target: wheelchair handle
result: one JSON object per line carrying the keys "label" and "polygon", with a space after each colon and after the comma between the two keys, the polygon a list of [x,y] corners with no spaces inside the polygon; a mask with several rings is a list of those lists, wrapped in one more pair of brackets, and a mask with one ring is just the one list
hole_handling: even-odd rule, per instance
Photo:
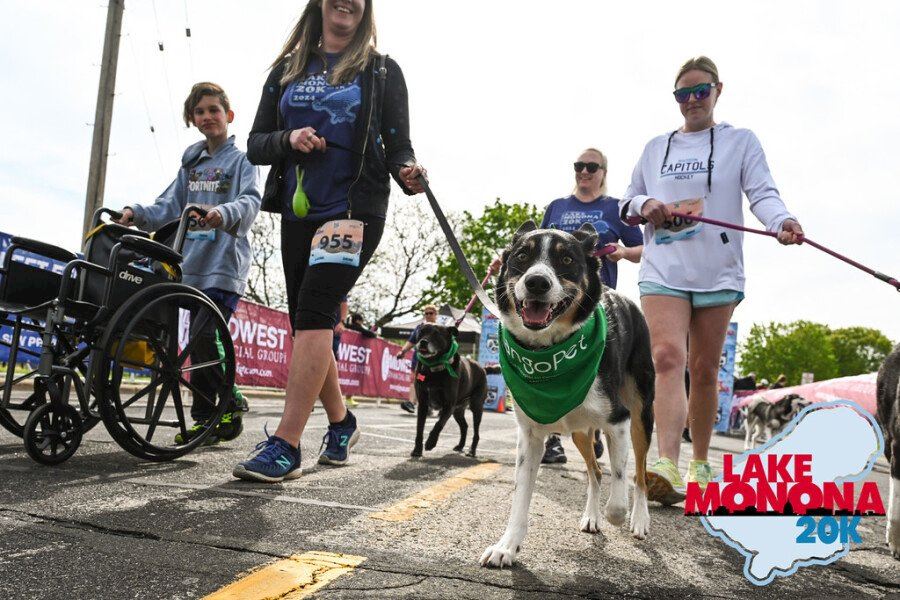
{"label": "wheelchair handle", "polygon": [[122,246],[137,253],[153,259],[168,263],[177,264],[181,263],[182,257],[180,253],[166,246],[148,238],[131,235],[122,235],[119,242]]}
{"label": "wheelchair handle", "polygon": [[197,205],[192,205],[188,204],[184,209],[181,216],[173,247],[175,251],[180,254],[183,250],[184,242],[191,219],[190,213],[197,213],[201,218],[205,218],[208,212],[207,210]]}
{"label": "wheelchair handle", "polygon": [[27,251],[62,262],[66,263],[77,258],[75,254],[59,247],[39,241],[21,237],[15,236],[10,239],[12,245]]}
{"label": "wheelchair handle", "polygon": [[102,216],[105,214],[109,215],[114,221],[119,221],[123,217],[122,213],[106,207],[102,207],[94,212],[92,220],[92,228],[97,227],[102,221]]}

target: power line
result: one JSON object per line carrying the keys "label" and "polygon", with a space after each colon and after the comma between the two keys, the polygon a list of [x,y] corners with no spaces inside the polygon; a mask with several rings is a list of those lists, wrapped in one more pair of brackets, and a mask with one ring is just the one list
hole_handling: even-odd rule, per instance
{"label": "power line", "polygon": [[177,142],[179,147],[183,146],[181,139],[181,129],[177,124],[175,117],[174,105],[172,94],[163,40],[160,29],[158,16],[156,8],[156,1],[152,0],[152,4],[157,33],[158,43],[158,47],[160,52],[164,78],[169,102],[170,111],[173,127],[176,133]]}
{"label": "power line", "polygon": [[189,22],[188,7],[187,0],[184,0],[185,22],[185,34],[189,57],[189,62],[192,82],[194,79],[194,65],[191,41],[191,30]]}
{"label": "power line", "polygon": [[160,173],[163,174],[164,170],[164,165],[162,159],[157,137],[145,91],[143,85],[143,75],[130,32],[126,34],[134,61],[138,82],[138,86],[140,90],[144,106],[149,128],[154,145],[160,168]]}

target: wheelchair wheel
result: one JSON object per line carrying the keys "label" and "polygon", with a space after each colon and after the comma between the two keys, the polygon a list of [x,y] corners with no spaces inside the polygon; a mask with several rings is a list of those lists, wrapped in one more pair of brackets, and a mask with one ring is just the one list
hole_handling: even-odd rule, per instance
{"label": "wheelchair wheel", "polygon": [[30,457],[39,463],[47,465],[57,465],[67,460],[75,453],[81,442],[83,433],[81,417],[75,408],[67,404],[57,405],[53,403],[46,403],[39,406],[30,413],[23,428],[23,436],[25,448]]}
{"label": "wheelchair wheel", "polygon": [[[47,384],[34,380],[33,391],[21,401],[11,401],[7,407],[0,409],[0,425],[15,436],[24,437],[24,424],[31,412],[36,408],[48,402]],[[61,401],[68,404],[71,388],[71,377],[61,375],[54,375],[50,381],[63,386],[61,390],[64,396]],[[97,417],[82,411],[80,413],[83,433],[88,431],[100,422]],[[94,402],[91,408],[97,408]]]}
{"label": "wheelchair wheel", "polygon": [[[145,460],[164,461],[180,457],[207,442],[225,411],[231,407],[235,370],[234,350],[227,324],[214,304],[203,293],[182,284],[168,283],[154,285],[137,294],[119,308],[109,322],[100,345],[104,352],[95,387],[98,394],[101,416],[109,433],[127,451]],[[130,385],[125,376],[128,370],[137,371],[140,381]]]}
{"label": "wheelchair wheel", "polygon": [[9,432],[21,438],[24,433],[24,423],[31,411],[38,406],[46,402],[46,391],[42,389],[36,389],[20,402],[10,402],[10,406],[4,408],[0,408],[0,425]]}

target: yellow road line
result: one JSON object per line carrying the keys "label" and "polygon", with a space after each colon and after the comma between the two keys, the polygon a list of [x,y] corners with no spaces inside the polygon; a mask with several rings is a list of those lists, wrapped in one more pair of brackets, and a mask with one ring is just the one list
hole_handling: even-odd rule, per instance
{"label": "yellow road line", "polygon": [[205,600],[256,600],[279,599],[294,600],[304,598],[341,576],[350,572],[367,558],[358,556],[311,551],[272,563],[250,573],[244,577],[205,597]]}
{"label": "yellow road line", "polygon": [[501,466],[497,463],[483,463],[465,470],[455,476],[423,490],[381,511],[369,514],[370,518],[388,521],[407,521],[413,518],[417,512],[431,508],[436,503],[447,498],[453,494],[479,480],[487,478],[496,472]]}

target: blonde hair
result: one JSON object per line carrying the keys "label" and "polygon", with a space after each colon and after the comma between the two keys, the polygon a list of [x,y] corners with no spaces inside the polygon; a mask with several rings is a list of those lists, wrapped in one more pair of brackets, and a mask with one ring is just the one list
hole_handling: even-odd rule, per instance
{"label": "blonde hair", "polygon": [[[601,157],[600,166],[604,173],[602,183],[600,189],[600,196],[607,196],[607,190],[608,162],[606,157],[602,151],[593,147],[589,147],[582,151],[579,155],[580,156],[588,152],[591,152],[597,154]],[[573,191],[573,193],[577,190],[577,185]]]}
{"label": "blonde hair", "polygon": [[200,102],[204,96],[212,96],[218,99],[226,112],[230,111],[230,103],[228,98],[222,87],[212,82],[200,82],[193,85],[191,90],[184,103],[183,118],[186,126],[190,127],[193,123],[193,111]]}
{"label": "blonde hair", "polygon": [[[309,0],[300,18],[294,27],[278,56],[272,64],[273,68],[283,60],[288,61],[280,82],[283,86],[305,74],[313,55],[319,55],[325,64],[325,57],[320,48],[323,33],[322,0]],[[328,83],[334,85],[350,83],[364,69],[375,52],[377,40],[372,0],[366,0],[363,16],[352,39],[342,54],[338,62],[328,74]]]}
{"label": "blonde hair", "polygon": [[701,55],[696,57],[691,58],[682,65],[675,80],[675,86],[684,74],[692,70],[699,70],[707,73],[711,75],[713,84],[720,84],[718,70],[714,62],[706,56]]}
{"label": "blonde hair", "polygon": [[437,314],[438,310],[436,306],[432,304],[429,304],[424,306],[422,310],[423,314],[428,311],[433,310]]}

